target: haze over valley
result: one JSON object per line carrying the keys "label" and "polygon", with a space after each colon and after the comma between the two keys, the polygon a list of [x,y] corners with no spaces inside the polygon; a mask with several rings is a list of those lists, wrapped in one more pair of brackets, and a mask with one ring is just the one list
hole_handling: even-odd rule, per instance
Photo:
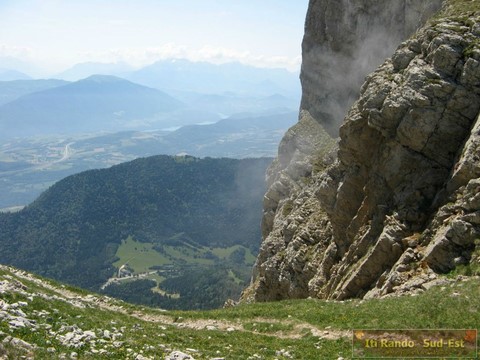
{"label": "haze over valley", "polygon": [[[257,68],[236,63],[219,65],[178,60],[160,61],[140,70],[123,73],[124,78],[110,75],[118,66],[111,64],[80,64],[65,72],[62,77],[72,79],[77,75],[88,77],[73,81],[53,79],[0,81],[0,189],[4,195],[0,200],[0,208],[14,208],[26,205],[53,183],[68,175],[84,170],[109,166],[140,157],[161,154],[243,158],[248,157],[275,156],[277,147],[283,133],[296,121],[300,95],[298,74],[282,69]],[[126,79],[147,79],[143,86]],[[108,75],[89,74],[103,69]]]}
{"label": "haze over valley", "polygon": [[[0,223],[3,230],[0,244],[6,249],[13,240],[16,249],[4,250],[1,261],[27,268],[39,273],[134,302],[170,308],[216,308],[229,298],[237,298],[247,284],[260,241],[261,199],[265,190],[264,175],[286,130],[296,122],[299,103],[298,74],[284,69],[258,68],[237,63],[219,65],[170,59],[133,72],[113,75],[108,64],[83,64],[63,73],[64,79],[0,81],[0,206],[6,214],[0,214]],[[29,253],[28,247],[40,242],[51,257],[42,252]],[[105,74],[89,74],[97,70],[105,70]],[[87,76],[76,80],[75,73]]]}
{"label": "haze over valley", "polygon": [[[115,3],[114,15],[105,3],[92,5],[104,22],[83,22],[72,32],[76,17],[83,13],[89,20],[91,7],[75,2],[55,4],[34,1],[37,16],[26,21],[24,4],[0,5],[3,35],[17,28],[9,37],[0,36],[0,261],[11,264],[57,279],[137,303],[179,309],[220,307],[228,298],[237,299],[248,283],[261,240],[261,203],[266,187],[264,176],[277,151],[282,136],[297,121],[301,95],[299,76],[301,31],[306,4],[293,6],[286,3],[275,8],[286,21],[275,26],[279,32],[250,35],[234,25],[240,17],[253,23],[251,8],[258,12],[258,4],[237,8],[234,13],[217,11],[217,4],[207,4],[200,26],[207,32],[213,22],[229,24],[224,33],[198,39],[201,46],[188,44],[197,31],[186,32],[161,14],[160,7],[171,8],[172,4],[144,4],[141,18],[129,4]],[[264,36],[273,47],[253,48]],[[44,41],[50,30],[65,35]],[[281,31],[285,34],[282,44],[271,41]],[[146,34],[141,26],[153,19]],[[149,7],[154,7],[157,15],[150,19]],[[64,23],[64,14],[71,14],[69,23]],[[132,22],[136,24],[129,34],[125,33]],[[114,38],[108,36],[113,28],[117,32]],[[188,7],[183,9],[182,16],[191,12]],[[302,16],[289,18],[295,12]]]}

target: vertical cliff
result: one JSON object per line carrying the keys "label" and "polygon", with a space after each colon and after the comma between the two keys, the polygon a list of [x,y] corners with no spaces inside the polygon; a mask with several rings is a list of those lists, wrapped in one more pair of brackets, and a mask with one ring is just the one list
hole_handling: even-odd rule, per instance
{"label": "vertical cliff", "polygon": [[305,33],[302,45],[302,66],[301,77],[303,94],[301,108],[307,111],[324,126],[327,131],[336,138],[338,134],[338,128],[344,117],[347,110],[358,96],[360,87],[366,75],[372,71],[394,52],[396,47],[416,30],[436,11],[440,8],[441,0],[386,0],[382,1],[366,0],[357,1],[353,0],[310,0],[305,26]]}
{"label": "vertical cliff", "polygon": [[[269,189],[264,199],[263,242],[255,267],[251,286],[244,292],[243,299],[259,301],[306,297],[335,298],[382,296],[394,292],[420,290],[437,279],[437,274],[462,265],[471,270],[480,267],[480,119],[480,5],[477,1],[461,0],[446,1],[441,12],[414,34],[440,7],[440,1],[349,1],[311,0],[307,16],[303,46],[302,84],[303,96],[299,121],[287,134],[280,145],[278,157],[267,174]],[[340,128],[340,142],[334,139],[344,113],[355,99]],[[376,71],[364,78],[371,68],[382,62]]]}

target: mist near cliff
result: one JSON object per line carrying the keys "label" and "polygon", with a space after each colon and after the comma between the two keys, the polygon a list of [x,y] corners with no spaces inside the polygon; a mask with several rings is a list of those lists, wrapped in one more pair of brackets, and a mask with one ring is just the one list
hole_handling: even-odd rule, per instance
{"label": "mist near cliff", "polygon": [[303,58],[301,76],[303,94],[301,108],[308,111],[317,121],[321,123],[332,136],[337,137],[339,128],[348,110],[358,96],[359,90],[367,75],[378,67],[387,57],[391,55],[399,44],[416,30],[425,20],[427,16],[440,8],[442,0],[424,1],[403,0],[405,1],[391,0],[381,2],[371,1],[360,2],[351,0],[334,1],[326,0],[312,0],[309,5],[302,48]]}

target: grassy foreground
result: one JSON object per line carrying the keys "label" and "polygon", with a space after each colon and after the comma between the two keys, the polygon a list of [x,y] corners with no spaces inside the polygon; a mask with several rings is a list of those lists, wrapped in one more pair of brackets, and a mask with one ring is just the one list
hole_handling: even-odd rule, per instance
{"label": "grassy foreground", "polygon": [[[246,304],[231,308],[208,311],[170,312],[135,306],[113,299],[72,288],[7,267],[0,267],[0,358],[11,359],[27,358],[42,359],[163,359],[176,349],[190,355],[195,359],[326,359],[351,358],[351,329],[360,328],[376,329],[437,328],[477,328],[480,323],[480,281],[478,277],[467,279],[459,278],[442,287],[435,287],[417,296],[408,296],[379,300],[335,302],[316,300],[300,300],[271,303]],[[12,338],[22,339],[26,343],[18,345]],[[25,326],[15,326],[23,321]]]}

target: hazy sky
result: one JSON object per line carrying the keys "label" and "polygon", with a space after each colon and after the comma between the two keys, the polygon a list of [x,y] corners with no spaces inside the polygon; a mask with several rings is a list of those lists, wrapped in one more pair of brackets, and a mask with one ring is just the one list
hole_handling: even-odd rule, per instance
{"label": "hazy sky", "polygon": [[216,62],[237,61],[261,66],[299,68],[304,22],[308,0],[0,0],[0,57],[12,57],[34,63],[53,72],[58,72],[76,63],[89,61],[108,62],[124,61],[136,66],[142,66],[163,58],[183,58]]}

